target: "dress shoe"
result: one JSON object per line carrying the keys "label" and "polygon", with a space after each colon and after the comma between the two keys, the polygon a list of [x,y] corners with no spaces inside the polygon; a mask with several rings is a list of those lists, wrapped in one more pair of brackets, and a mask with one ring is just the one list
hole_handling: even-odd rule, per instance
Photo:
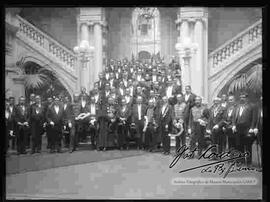
{"label": "dress shoe", "polygon": [[104,146],[103,151],[106,151],[108,149],[105,147]]}

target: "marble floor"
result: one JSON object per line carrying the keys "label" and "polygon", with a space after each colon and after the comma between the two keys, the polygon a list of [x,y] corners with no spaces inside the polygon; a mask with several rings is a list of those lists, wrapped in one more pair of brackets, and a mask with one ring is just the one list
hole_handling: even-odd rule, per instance
{"label": "marble floor", "polygon": [[258,199],[262,198],[262,173],[255,171],[243,171],[235,173],[230,173],[226,178],[242,178],[250,177],[258,181],[253,185],[222,185],[176,184],[172,181],[177,178],[208,178],[223,179],[216,173],[202,173],[202,168],[192,170],[182,173],[178,173],[181,170],[213,162],[208,160],[188,159],[182,159],[172,168],[168,168],[174,158],[172,155],[166,156],[160,153],[146,153],[141,155],[97,162],[46,169],[38,171],[33,171],[15,174],[6,175],[6,198],[9,199],[127,199],[218,199]]}

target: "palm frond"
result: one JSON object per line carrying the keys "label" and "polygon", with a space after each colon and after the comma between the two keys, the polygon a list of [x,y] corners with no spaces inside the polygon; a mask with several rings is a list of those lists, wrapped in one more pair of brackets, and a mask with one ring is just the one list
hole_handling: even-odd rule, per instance
{"label": "palm frond", "polygon": [[249,70],[248,74],[249,73],[248,77],[247,78],[247,83],[249,88],[256,93],[261,93],[262,91],[262,65],[259,64],[254,66]]}
{"label": "palm frond", "polygon": [[38,73],[36,74],[26,74],[22,77],[24,77],[25,85],[25,87],[28,89],[36,89],[40,88],[45,85],[48,81],[48,79],[47,75]]}
{"label": "palm frond", "polygon": [[237,91],[244,90],[245,90],[247,86],[246,77],[247,79],[247,74],[241,74],[239,75],[238,75],[234,77],[229,85],[228,91],[230,92],[228,93],[233,93]]}

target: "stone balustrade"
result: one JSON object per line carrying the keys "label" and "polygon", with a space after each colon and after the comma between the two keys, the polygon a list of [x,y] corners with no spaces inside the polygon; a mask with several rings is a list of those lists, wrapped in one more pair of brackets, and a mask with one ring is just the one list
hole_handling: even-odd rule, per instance
{"label": "stone balustrade", "polygon": [[209,54],[208,61],[209,66],[210,70],[213,69],[215,71],[220,68],[227,61],[236,55],[239,54],[240,51],[244,50],[252,44],[257,42],[257,40],[261,40],[262,38],[262,21],[260,20],[254,24],[230,40],[226,42],[220,47],[211,53]]}
{"label": "stone balustrade", "polygon": [[61,61],[59,62],[64,63],[64,64],[63,68],[70,72],[74,72],[75,70],[76,55],[70,50],[62,45],[51,37],[24,19],[19,16],[17,16],[17,17],[19,21],[19,32],[31,40],[37,45],[44,49],[55,57]]}

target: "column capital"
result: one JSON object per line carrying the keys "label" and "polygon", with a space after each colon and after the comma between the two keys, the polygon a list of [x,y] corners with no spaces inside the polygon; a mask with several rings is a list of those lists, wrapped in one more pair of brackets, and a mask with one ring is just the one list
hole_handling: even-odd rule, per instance
{"label": "column capital", "polygon": [[177,16],[176,24],[183,23],[181,22],[187,21],[193,23],[191,22],[196,22],[198,20],[204,20],[208,19],[208,12],[207,8],[201,7],[180,7]]}

